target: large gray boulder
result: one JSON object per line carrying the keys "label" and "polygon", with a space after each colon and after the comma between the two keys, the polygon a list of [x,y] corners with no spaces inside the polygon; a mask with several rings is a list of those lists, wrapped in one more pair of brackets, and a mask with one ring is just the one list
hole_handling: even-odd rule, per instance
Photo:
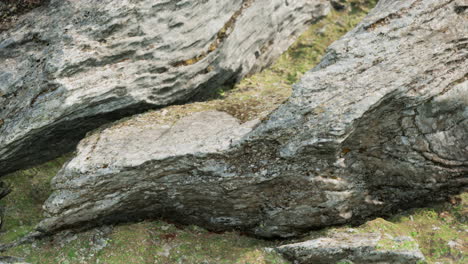
{"label": "large gray boulder", "polygon": [[45,233],[72,226],[158,216],[181,222],[197,224],[215,230],[240,229],[264,237],[290,237],[314,228],[347,223],[357,223],[371,216],[387,214],[399,209],[423,205],[466,188],[468,179],[468,38],[467,8],[452,0],[389,0],[381,2],[359,26],[331,46],[320,64],[305,75],[295,87],[290,99],[261,123],[239,124],[230,117],[217,112],[199,113],[176,122],[171,128],[164,124],[154,124],[153,113],[144,114],[96,131],[82,141],[76,155],[53,180],[54,193],[43,206],[49,216],[37,228]]}
{"label": "large gray boulder", "polygon": [[0,175],[56,157],[73,149],[86,132],[108,122],[130,114],[187,100],[224,84],[235,82],[245,75],[260,70],[278,57],[311,22],[325,15],[330,10],[328,0],[301,0],[295,1],[273,0],[159,0],[104,0],[100,1],[84,0],[50,0],[44,5],[21,17],[6,30],[0,33]]}
{"label": "large gray boulder", "polygon": [[425,259],[416,241],[409,237],[393,237],[387,234],[373,233],[363,233],[359,234],[343,233],[337,233],[329,236],[303,242],[285,245],[275,248],[275,250],[290,260],[295,264],[334,264],[338,263],[361,264],[412,264],[423,263]]}

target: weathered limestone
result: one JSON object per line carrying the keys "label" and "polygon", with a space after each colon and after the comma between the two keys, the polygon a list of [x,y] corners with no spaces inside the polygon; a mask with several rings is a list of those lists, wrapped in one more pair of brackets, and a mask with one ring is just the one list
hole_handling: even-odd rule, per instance
{"label": "weathered limestone", "polygon": [[188,100],[199,94],[237,80],[247,74],[260,70],[279,56],[306,27],[308,23],[326,15],[330,8],[328,0],[302,0],[294,1],[272,0],[162,0],[158,1],[142,0],[105,0],[101,1],[79,0],[68,1],[53,0],[23,16],[7,30],[0,33],[0,175],[21,168],[49,160],[61,154],[71,151],[87,132],[105,123],[133,113]]}
{"label": "weathered limestone", "polygon": [[342,263],[365,264],[379,263],[380,264],[415,264],[423,262],[425,259],[419,248],[418,244],[411,237],[392,237],[387,234],[382,235],[377,233],[349,234],[348,233],[338,233],[328,237],[324,237],[299,243],[291,244],[278,247],[275,250],[296,264],[319,264]]}
{"label": "weathered limestone", "polygon": [[264,237],[290,237],[311,229],[330,225],[359,222],[371,216],[385,214],[398,209],[423,205],[427,202],[443,198],[466,187],[468,178],[468,25],[467,8],[453,0],[383,0],[357,28],[332,45],[320,65],[307,73],[295,87],[292,98],[259,124],[237,124],[232,118],[216,112],[201,113],[178,121],[172,128],[151,123],[148,113],[96,131],[81,143],[76,157],[66,165],[53,181],[55,191],[44,206],[49,216],[38,227],[43,233],[74,226],[153,216],[159,216],[186,223],[192,223],[216,230],[239,229]]}

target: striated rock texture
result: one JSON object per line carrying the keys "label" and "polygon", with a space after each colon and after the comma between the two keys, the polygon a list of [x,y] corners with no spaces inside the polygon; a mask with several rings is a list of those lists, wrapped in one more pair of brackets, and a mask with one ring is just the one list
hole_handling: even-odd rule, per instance
{"label": "striated rock texture", "polygon": [[422,263],[425,259],[419,248],[418,244],[411,237],[401,237],[389,238],[390,236],[386,234],[369,233],[357,234],[338,233],[328,237],[324,237],[299,243],[291,244],[278,247],[275,250],[296,264],[319,264],[342,263],[365,264],[377,263],[382,264],[413,264]]}
{"label": "striated rock texture", "polygon": [[239,229],[264,237],[290,237],[314,228],[347,223],[357,223],[371,216],[390,213],[397,209],[420,206],[466,188],[468,176],[468,10],[460,1],[444,0],[381,1],[357,28],[332,45],[321,63],[305,75],[295,87],[291,98],[261,123],[240,125],[227,116],[215,112],[201,113],[178,122],[170,128],[152,123],[148,113],[97,131],[81,142],[77,156],[62,169],[53,182],[54,192],[44,206],[49,216],[38,227],[43,233],[87,223],[94,224],[153,216],[165,217],[180,222],[197,224],[214,230]]}
{"label": "striated rock texture", "polygon": [[150,108],[155,108],[187,100],[201,93],[235,81],[247,74],[260,70],[279,56],[306,27],[311,22],[325,15],[330,9],[328,0],[300,0],[296,1],[270,0],[163,0],[159,1],[141,0],[105,0],[101,1],[79,0],[68,1],[52,0],[22,17],[7,30],[0,33],[0,175],[27,166],[42,162],[72,150],[86,132],[112,120]]}

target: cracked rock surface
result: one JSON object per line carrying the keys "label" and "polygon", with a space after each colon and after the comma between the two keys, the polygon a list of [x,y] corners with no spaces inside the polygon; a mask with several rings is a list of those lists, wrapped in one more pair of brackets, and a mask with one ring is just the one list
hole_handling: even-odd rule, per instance
{"label": "cracked rock surface", "polygon": [[356,234],[338,233],[330,236],[293,244],[284,245],[277,248],[275,250],[296,264],[318,264],[341,263],[368,264],[374,263],[387,264],[415,264],[423,262],[425,259],[419,248],[418,244],[411,237],[386,237],[386,234],[368,233]]}
{"label": "cracked rock surface", "polygon": [[54,192],[44,206],[49,216],[37,227],[42,231],[47,232],[85,224],[96,224],[156,216],[180,222],[200,225],[215,230],[239,229],[263,237],[291,237],[314,228],[347,223],[358,223],[369,217],[387,214],[399,209],[420,206],[466,188],[468,177],[468,38],[468,11],[459,0],[400,0],[396,1],[381,1],[360,25],[331,46],[321,63],[305,75],[295,87],[291,98],[262,122],[239,124],[230,117],[218,112],[200,113],[177,122],[171,127],[145,122],[145,114],[98,130],[82,141],[77,154],[53,180]]}
{"label": "cracked rock surface", "polygon": [[150,108],[156,108],[187,100],[205,92],[236,81],[245,75],[258,71],[269,64],[282,53],[307,26],[311,22],[327,14],[330,8],[328,0],[304,0],[294,1],[272,0],[209,0],[205,1],[183,0],[152,1],[148,0],[105,0],[101,1],[79,0],[73,1],[51,0],[45,4],[22,16],[6,30],[0,33],[0,175],[49,160],[74,149],[78,141],[84,137],[85,133],[107,122]]}

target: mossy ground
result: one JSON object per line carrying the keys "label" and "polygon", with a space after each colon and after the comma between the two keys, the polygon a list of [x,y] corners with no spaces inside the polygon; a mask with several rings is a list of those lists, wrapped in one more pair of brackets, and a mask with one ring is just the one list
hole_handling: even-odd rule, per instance
{"label": "mossy ground", "polygon": [[255,263],[264,264],[282,264],[287,262],[275,253],[268,253],[262,248],[275,245],[273,242],[267,242],[243,236],[232,232],[220,234],[213,233],[194,226],[187,226],[181,227],[161,221],[150,221],[138,223],[115,226],[110,234],[102,236],[95,230],[80,233],[61,240],[51,238],[31,245],[20,246],[7,253],[18,256],[27,256],[27,260],[33,263],[59,263],[63,264],[94,263],[120,264],[139,263],[163,264],[170,263],[210,263],[215,264],[228,263],[251,264]]}
{"label": "mossy ground", "polygon": [[62,166],[65,161],[69,159],[70,155],[66,156],[33,168],[13,173],[1,178],[12,187],[12,192],[7,196],[1,200],[0,205],[4,207],[5,216],[3,220],[3,226],[0,232],[0,243],[11,242],[33,230],[35,225],[42,219],[42,205],[51,193],[50,185],[50,181]]}
{"label": "mossy ground", "polygon": [[[58,263],[106,263],[110,264],[133,263],[288,263],[275,253],[267,253],[262,249],[291,241],[265,241],[247,237],[235,232],[216,234],[193,226],[181,227],[161,221],[147,221],[145,222],[119,225],[112,228],[110,232],[102,235],[99,230],[92,230],[74,235],[61,235],[11,249],[3,254],[23,257],[31,263],[49,264]],[[287,99],[291,91],[291,85],[318,62],[328,46],[358,23],[376,1],[372,0],[355,0],[352,9],[346,12],[333,12],[326,18],[313,25],[297,41],[272,67],[242,81],[232,89],[220,88],[208,101],[170,107],[140,115],[140,118],[126,120],[121,125],[131,122],[172,122],[191,113],[213,109],[227,112],[243,121],[264,117]],[[357,228],[358,232],[383,232],[395,236],[412,236],[419,244],[429,263],[466,263],[468,241],[466,224],[467,216],[468,194],[462,194],[454,204],[446,203],[429,208],[414,210],[388,220],[377,219]],[[69,157],[64,157],[35,168],[14,173],[2,178],[13,186],[13,192],[0,202],[6,209],[5,223],[0,234],[0,243],[13,241],[32,230],[42,217],[41,205],[50,193],[49,181]],[[327,233],[341,231],[344,227],[312,232],[309,237],[316,237]],[[386,248],[394,246],[384,242],[381,247]]]}
{"label": "mossy ground", "polygon": [[[395,236],[409,236],[415,239],[426,258],[428,263],[468,263],[468,193],[464,193],[459,196],[452,198],[450,202],[442,203],[426,208],[415,209],[401,214],[392,218],[387,221],[383,219],[377,219],[369,222],[360,228],[363,231],[372,231],[383,232]],[[392,249],[393,245],[382,241],[382,248],[388,248]]]}
{"label": "mossy ground", "polygon": [[[448,201],[430,205],[426,208],[419,208],[403,212],[395,216],[388,219],[378,218],[368,222],[361,226],[352,228],[346,226],[342,227],[335,227],[312,233],[305,239],[310,239],[336,232],[348,232],[352,230],[359,233],[381,233],[383,238],[376,247],[381,250],[387,250],[402,251],[414,249],[417,245],[426,258],[427,263],[461,264],[468,262],[468,193],[465,192],[460,195],[453,197]],[[405,241],[401,243],[395,243],[393,238],[404,237],[412,237],[415,241]]]}

